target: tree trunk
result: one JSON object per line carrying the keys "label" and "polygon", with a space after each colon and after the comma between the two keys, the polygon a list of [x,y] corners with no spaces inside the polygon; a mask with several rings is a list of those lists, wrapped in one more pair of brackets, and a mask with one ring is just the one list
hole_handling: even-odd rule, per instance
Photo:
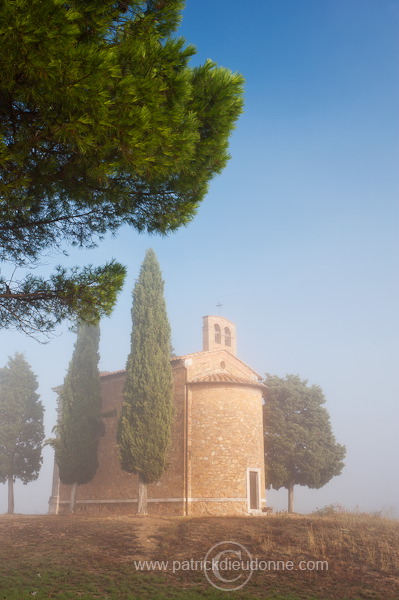
{"label": "tree trunk", "polygon": [[70,514],[72,514],[74,513],[76,508],[76,504],[77,488],[78,484],[75,482],[72,486],[71,490],[70,503]]}
{"label": "tree trunk", "polygon": [[14,480],[12,476],[8,476],[8,514],[13,514],[14,512]]}
{"label": "tree trunk", "polygon": [[288,513],[293,513],[294,492],[294,486],[293,484],[289,484],[288,489]]}
{"label": "tree trunk", "polygon": [[147,483],[145,482],[141,473],[139,473],[138,476],[138,515],[147,515]]}

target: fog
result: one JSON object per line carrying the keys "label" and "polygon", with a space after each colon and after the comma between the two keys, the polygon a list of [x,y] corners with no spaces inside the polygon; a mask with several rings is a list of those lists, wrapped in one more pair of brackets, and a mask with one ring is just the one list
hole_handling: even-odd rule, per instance
{"label": "fog", "polygon": [[[70,256],[46,257],[40,271],[49,271],[55,264],[101,264],[113,257],[128,266],[128,278],[112,316],[101,323],[100,371],[124,369],[129,348],[131,292],[147,247],[153,247],[162,268],[175,353],[184,354],[201,350],[201,316],[215,313],[220,302],[222,315],[237,324],[238,356],[262,376],[267,372],[281,376],[292,373],[322,387],[336,440],[347,448],[344,472],[318,491],[295,487],[295,510],[305,513],[336,502],[350,510],[382,511],[391,517],[399,514],[398,448],[399,390],[397,371],[399,341],[398,236],[399,81],[397,68],[399,11],[397,3],[347,0],[334,2],[266,1],[246,12],[246,27],[242,27],[242,2],[196,2],[189,0],[180,33],[199,48],[197,62],[208,58],[242,73],[246,79],[246,107],[230,143],[231,162],[213,183],[192,224],[167,238],[151,237],[123,229],[116,238],[108,238],[94,251],[72,250]],[[16,352],[23,352],[37,376],[45,409],[46,434],[49,438],[56,421],[56,395],[51,389],[63,382],[76,338],[64,325],[45,346],[15,331],[1,331],[0,367]],[[53,453],[47,446],[39,479],[26,486],[15,486],[15,511],[23,513],[46,513],[51,489]],[[287,508],[287,492],[268,492],[268,504],[278,511]],[[7,487],[0,484],[0,513],[7,510]]]}

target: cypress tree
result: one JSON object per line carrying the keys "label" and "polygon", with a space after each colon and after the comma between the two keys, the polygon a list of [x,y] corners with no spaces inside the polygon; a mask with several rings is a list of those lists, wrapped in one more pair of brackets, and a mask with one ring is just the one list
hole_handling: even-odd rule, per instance
{"label": "cypress tree", "polygon": [[25,484],[38,478],[42,460],[42,444],[44,437],[43,417],[44,411],[43,406],[36,391],[38,386],[36,377],[22,354],[16,353],[14,357],[10,357],[6,367],[0,370],[0,482],[8,482],[8,513],[14,513],[14,491],[13,487],[15,479],[19,479]]}
{"label": "cypress tree", "polygon": [[117,435],[120,451],[121,468],[128,472],[138,474],[139,483],[138,514],[147,514],[147,484],[157,481],[167,466],[167,454],[171,440],[171,429],[173,418],[173,399],[172,376],[170,361],[171,343],[170,330],[163,293],[164,285],[158,261],[153,250],[148,249],[133,291],[131,351],[128,357],[124,399]]}
{"label": "cypress tree", "polygon": [[55,441],[56,461],[59,467],[60,480],[65,484],[72,485],[71,493],[70,512],[75,512],[77,486],[88,483],[96,474],[98,466],[97,450],[100,436],[103,432],[103,425],[101,419],[101,404],[100,383],[98,366],[100,330],[98,325],[91,326],[81,323],[78,329],[77,338],[69,367],[59,398],[59,421],[57,427],[57,437]]}

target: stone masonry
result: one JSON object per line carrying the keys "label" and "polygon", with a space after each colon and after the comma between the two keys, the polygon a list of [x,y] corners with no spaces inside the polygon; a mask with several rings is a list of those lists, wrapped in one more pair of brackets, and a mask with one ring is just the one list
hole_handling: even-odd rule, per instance
{"label": "stone masonry", "polygon": [[[203,351],[172,359],[175,409],[175,418],[167,469],[159,481],[148,486],[148,509],[150,514],[197,515],[223,515],[260,513],[265,504],[264,457],[262,416],[262,400],[265,390],[257,373],[236,357],[236,326],[223,317],[207,316],[203,318]],[[137,509],[137,476],[126,472],[120,468],[116,438],[117,423],[123,400],[125,372],[101,373],[102,411],[105,433],[99,443],[99,467],[96,475],[90,483],[78,487],[77,511],[87,513],[119,513],[134,514]],[[63,513],[69,510],[70,487],[59,482],[57,470],[55,466],[49,513]]]}

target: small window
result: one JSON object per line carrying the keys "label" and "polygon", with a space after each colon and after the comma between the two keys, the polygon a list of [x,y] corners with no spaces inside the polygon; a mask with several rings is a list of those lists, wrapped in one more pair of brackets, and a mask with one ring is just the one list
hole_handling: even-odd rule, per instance
{"label": "small window", "polygon": [[225,338],[225,345],[227,346],[231,346],[231,333],[229,328],[227,327],[226,326],[224,330]]}
{"label": "small window", "polygon": [[217,343],[221,343],[221,329],[219,325],[217,324],[216,323],[214,327],[215,333],[215,342]]}

